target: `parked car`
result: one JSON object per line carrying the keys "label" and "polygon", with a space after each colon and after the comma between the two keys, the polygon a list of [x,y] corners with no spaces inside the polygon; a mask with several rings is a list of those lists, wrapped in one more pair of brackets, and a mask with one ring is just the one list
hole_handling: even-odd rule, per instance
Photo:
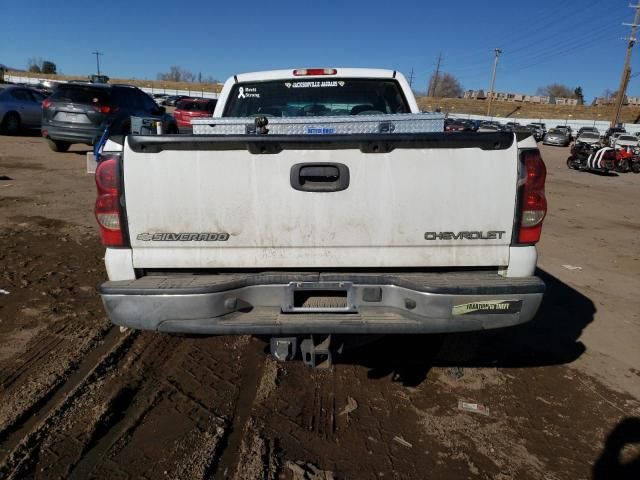
{"label": "parked car", "polygon": [[538,125],[540,124],[534,124],[532,123],[525,126],[525,127],[530,129],[536,141],[539,141],[543,139],[545,131]]}
{"label": "parked car", "polygon": [[494,132],[498,132],[502,130],[500,126],[490,123],[486,122],[488,123],[485,123],[481,124],[477,131],[477,132],[481,133]]}
{"label": "parked car", "polygon": [[519,123],[515,122],[507,122],[503,127],[505,131],[513,132],[517,130],[521,125]]}
{"label": "parked car", "polygon": [[551,128],[543,138],[543,144],[546,145],[567,146],[570,144],[571,140],[570,134],[565,129]]}
{"label": "parked car", "polygon": [[547,132],[546,124],[541,122],[531,122],[531,126],[532,125],[539,127],[542,131],[544,136]]}
{"label": "parked car", "polygon": [[617,137],[614,143],[613,147],[617,149],[629,147],[633,148],[638,147],[638,137],[630,134],[622,134]]}
{"label": "parked car", "polygon": [[617,133],[620,134],[627,133],[625,129],[621,126],[617,126],[617,127],[610,128],[606,131],[604,136],[606,141],[609,145],[613,145],[612,140],[611,142],[611,137]]}
{"label": "parked car", "polygon": [[33,89],[19,86],[4,86],[0,85],[0,130],[4,133],[11,135],[18,133],[22,129],[35,129],[40,128],[41,122],[41,106],[42,102],[47,96]]}
{"label": "parked car", "polygon": [[[593,146],[601,144],[601,138],[599,133],[590,131],[584,131],[578,134],[576,141],[576,144],[581,144],[593,145]],[[637,143],[637,138],[636,141]]]}
{"label": "parked car", "polygon": [[172,95],[167,97],[166,97],[162,104],[166,106],[175,106],[177,102],[181,100],[190,97],[183,95]]}
{"label": "parked car", "polygon": [[611,136],[608,137],[608,142],[607,142],[610,147],[614,147],[615,143],[620,136],[626,133],[627,132],[613,132]]}
{"label": "parked car", "polygon": [[554,127],[556,130],[560,130],[565,132],[567,135],[570,141],[572,140],[573,134],[571,127],[566,125],[562,126],[563,125],[556,125],[558,126]]}
{"label": "parked car", "polygon": [[581,127],[578,131],[576,137],[579,137],[582,133],[589,132],[594,133],[600,135],[600,133],[598,129],[594,127]]}
{"label": "parked car", "polygon": [[189,98],[179,101],[176,106],[176,109],[173,113],[175,119],[179,130],[188,132],[192,130],[191,121],[192,119],[197,118],[212,117],[217,100],[211,99]]}
{"label": "parked car", "polygon": [[163,121],[163,131],[170,133],[177,133],[177,126],[174,118],[166,113],[164,108],[157,105],[150,96],[135,86],[123,84],[93,84],[84,82],[60,84],[42,104],[42,135],[52,150],[58,152],[66,151],[73,143],[93,144],[97,141],[107,127],[115,134],[124,134],[130,132],[131,116],[151,117]]}
{"label": "parked car", "polygon": [[445,132],[453,132],[472,131],[471,127],[467,124],[465,120],[457,119],[446,119],[445,122],[445,129],[444,127]]}
{"label": "parked car", "polygon": [[167,99],[169,95],[165,94],[152,94],[152,97],[155,102],[159,105],[163,105],[164,104],[163,102]]}

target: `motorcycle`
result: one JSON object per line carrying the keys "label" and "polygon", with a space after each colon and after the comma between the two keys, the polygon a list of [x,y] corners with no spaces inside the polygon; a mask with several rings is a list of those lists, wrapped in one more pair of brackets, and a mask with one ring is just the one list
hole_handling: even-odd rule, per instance
{"label": "motorcycle", "polygon": [[598,171],[606,173],[617,169],[619,163],[616,150],[610,147],[603,147],[597,143],[588,143],[576,142],[571,149],[571,154],[567,161],[568,168],[584,171]]}

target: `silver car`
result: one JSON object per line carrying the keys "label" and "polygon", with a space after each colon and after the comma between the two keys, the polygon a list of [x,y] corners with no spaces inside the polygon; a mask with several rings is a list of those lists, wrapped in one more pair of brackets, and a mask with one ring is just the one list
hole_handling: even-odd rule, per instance
{"label": "silver car", "polygon": [[41,104],[46,97],[38,91],[25,87],[8,85],[4,86],[0,85],[0,131],[6,134],[13,135],[17,133],[22,129],[33,129],[40,128],[42,112]]}
{"label": "silver car", "polygon": [[582,143],[591,145],[600,144],[601,142],[601,138],[599,134],[591,131],[583,131],[576,140],[576,143]]}
{"label": "silver car", "polygon": [[543,144],[547,145],[566,146],[570,145],[571,138],[570,134],[566,130],[562,129],[558,129],[554,128],[549,130],[545,135],[543,139]]}
{"label": "silver car", "polygon": [[616,138],[614,145],[614,148],[619,149],[629,147],[633,148],[638,147],[638,137],[630,134],[622,134]]}

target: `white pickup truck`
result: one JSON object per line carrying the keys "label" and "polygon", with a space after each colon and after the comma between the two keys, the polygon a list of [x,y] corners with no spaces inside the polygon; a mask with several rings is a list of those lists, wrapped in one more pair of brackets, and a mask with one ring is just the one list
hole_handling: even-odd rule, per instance
{"label": "white pickup truck", "polygon": [[[272,336],[272,350],[280,360],[293,357],[299,349],[295,339],[314,335],[302,343],[303,360],[314,356],[328,335],[462,332],[511,326],[531,320],[540,306],[545,284],[534,274],[537,257],[536,248],[546,210],[544,187],[546,170],[533,137],[519,138],[513,133],[402,133],[334,134],[329,131],[319,135],[283,135],[277,134],[128,136],[119,142],[123,146],[104,153],[96,171],[97,194],[96,215],[106,249],[105,259],[109,280],[99,288],[107,312],[114,324],[140,329],[198,334],[251,334]],[[229,78],[222,89],[213,118],[232,117],[265,118],[311,116],[311,120],[346,114],[385,115],[421,113],[406,79],[396,71],[367,69],[298,69],[242,74]],[[313,84],[310,88],[291,88],[302,81]]]}

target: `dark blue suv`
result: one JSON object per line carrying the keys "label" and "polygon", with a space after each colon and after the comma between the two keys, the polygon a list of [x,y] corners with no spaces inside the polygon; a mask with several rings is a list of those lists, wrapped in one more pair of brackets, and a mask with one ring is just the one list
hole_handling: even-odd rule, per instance
{"label": "dark blue suv", "polygon": [[94,144],[108,126],[112,134],[129,134],[131,126],[130,116],[150,117],[162,120],[164,133],[179,133],[174,118],[165,112],[164,108],[157,105],[151,97],[135,86],[123,84],[95,84],[84,82],[71,82],[58,85],[52,94],[42,104],[42,119],[41,128],[42,134],[53,151],[64,153],[73,143]]}

